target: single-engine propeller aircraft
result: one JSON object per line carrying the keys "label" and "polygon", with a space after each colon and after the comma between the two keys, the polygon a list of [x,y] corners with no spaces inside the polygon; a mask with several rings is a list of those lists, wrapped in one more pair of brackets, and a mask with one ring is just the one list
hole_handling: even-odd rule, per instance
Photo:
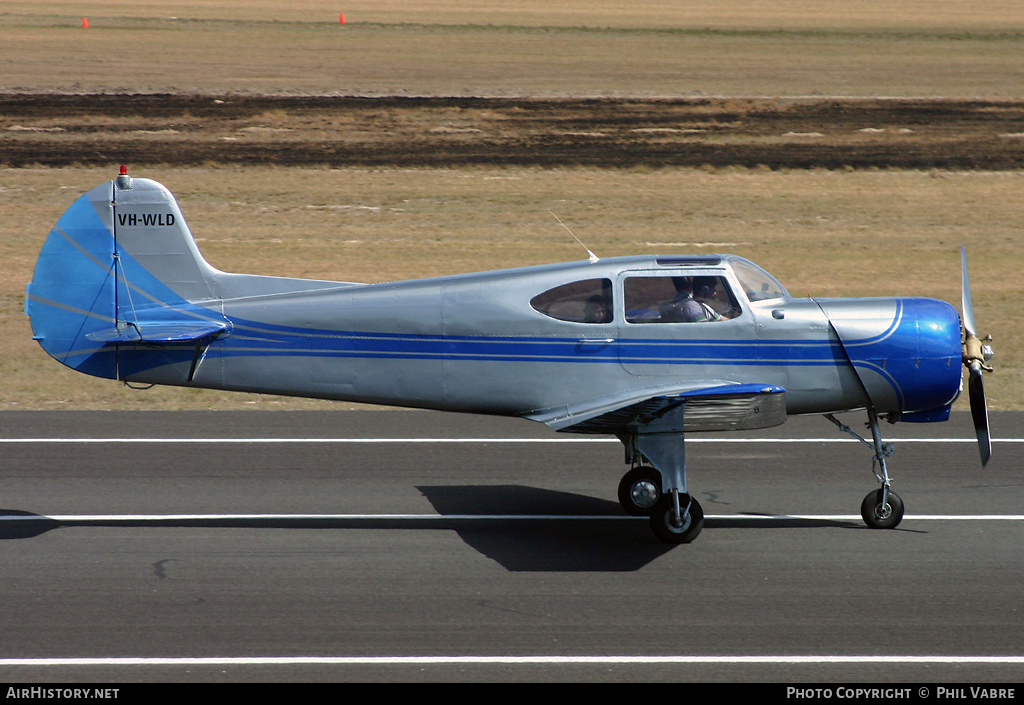
{"label": "single-engine propeller aircraft", "polygon": [[[703,528],[703,511],[687,486],[684,436],[689,432],[760,429],[783,423],[790,414],[821,414],[871,448],[878,487],[861,504],[863,520],[872,528],[895,528],[903,517],[903,501],[891,490],[886,461],[893,448],[882,441],[879,421],[934,422],[946,420],[962,388],[961,363],[968,368],[969,395],[983,462],[991,455],[983,380],[992,349],[976,333],[963,251],[963,321],[946,302],[924,298],[793,299],[775,278],[748,260],[732,255],[678,255],[617,257],[399,282],[368,284],[223,273],[204,261],[171,192],[152,180],[130,177],[123,166],[119,176],[84,193],[60,218],[44,243],[25,299],[35,338],[52,357],[78,372],[124,381],[287,395],[528,418],[565,433],[614,434],[623,442],[628,470],[617,492],[625,512],[649,517],[654,534],[666,543],[690,543]],[[831,414],[866,409],[871,440],[859,437]]]}

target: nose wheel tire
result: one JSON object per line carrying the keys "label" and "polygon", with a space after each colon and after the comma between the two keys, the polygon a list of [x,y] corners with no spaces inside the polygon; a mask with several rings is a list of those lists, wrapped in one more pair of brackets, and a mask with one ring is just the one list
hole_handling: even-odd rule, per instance
{"label": "nose wheel tire", "polygon": [[704,522],[703,510],[699,503],[688,495],[679,495],[680,506],[683,511],[680,524],[676,522],[674,516],[674,506],[670,495],[666,495],[658,502],[650,519],[652,531],[660,541],[671,544],[682,544],[692,542],[701,532]]}
{"label": "nose wheel tire", "polygon": [[659,471],[652,467],[644,466],[635,468],[627,473],[620,482],[618,490],[618,498],[621,506],[629,514],[633,516],[650,516],[656,505],[661,498],[662,477]]}
{"label": "nose wheel tire", "polygon": [[903,517],[904,511],[904,505],[902,499],[895,493],[889,490],[887,502],[883,504],[883,490],[879,489],[869,493],[864,499],[861,506],[861,515],[867,525],[874,529],[893,529],[899,524]]}

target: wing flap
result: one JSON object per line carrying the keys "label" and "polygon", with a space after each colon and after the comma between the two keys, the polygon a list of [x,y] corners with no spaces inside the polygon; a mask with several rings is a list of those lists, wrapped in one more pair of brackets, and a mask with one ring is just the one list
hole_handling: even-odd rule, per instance
{"label": "wing flap", "polygon": [[666,388],[624,398],[605,398],[557,409],[537,411],[525,417],[542,422],[557,431],[590,434],[619,434],[624,432],[669,433],[704,431],[750,430],[771,427],[783,423],[786,418],[785,391],[781,387],[763,384],[724,384],[695,388]]}

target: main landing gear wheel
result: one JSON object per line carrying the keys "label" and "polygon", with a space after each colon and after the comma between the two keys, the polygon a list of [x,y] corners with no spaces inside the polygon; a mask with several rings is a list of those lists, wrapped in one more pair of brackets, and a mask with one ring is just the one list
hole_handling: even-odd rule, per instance
{"label": "main landing gear wheel", "polygon": [[899,524],[903,517],[904,511],[904,504],[900,497],[892,491],[888,491],[888,501],[883,504],[883,490],[879,489],[869,493],[864,499],[861,506],[862,518],[869,527],[875,529],[893,529]]}
{"label": "main landing gear wheel", "polygon": [[677,524],[674,518],[674,507],[671,495],[664,495],[657,504],[650,518],[652,530],[659,540],[672,544],[682,544],[692,542],[700,533],[703,527],[704,519],[702,507],[696,500],[685,494],[680,494],[679,500],[682,511],[681,523]]}
{"label": "main landing gear wheel", "polygon": [[651,466],[641,466],[631,470],[621,479],[618,490],[618,498],[621,506],[629,514],[633,516],[650,516],[655,506],[661,497],[662,478],[660,472]]}

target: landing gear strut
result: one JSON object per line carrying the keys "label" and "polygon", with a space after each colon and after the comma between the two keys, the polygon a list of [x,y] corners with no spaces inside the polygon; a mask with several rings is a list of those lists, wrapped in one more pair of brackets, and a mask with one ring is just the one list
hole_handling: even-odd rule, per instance
{"label": "landing gear strut", "polygon": [[620,437],[626,447],[626,458],[633,468],[619,481],[618,496],[621,506],[629,515],[650,517],[651,530],[660,541],[672,544],[689,543],[697,537],[703,528],[704,516],[700,504],[688,494],[686,487],[684,441],[682,432],[639,434]]}
{"label": "landing gear strut", "polygon": [[872,433],[872,440],[868,441],[837,420],[831,413],[825,417],[842,430],[874,450],[872,470],[876,478],[881,484],[881,488],[870,492],[864,499],[861,505],[861,515],[868,527],[875,529],[893,529],[901,522],[904,512],[904,505],[902,499],[890,489],[891,480],[887,472],[886,458],[892,455],[895,451],[893,444],[884,444],[881,439],[878,416],[874,408],[868,408],[869,425]]}

